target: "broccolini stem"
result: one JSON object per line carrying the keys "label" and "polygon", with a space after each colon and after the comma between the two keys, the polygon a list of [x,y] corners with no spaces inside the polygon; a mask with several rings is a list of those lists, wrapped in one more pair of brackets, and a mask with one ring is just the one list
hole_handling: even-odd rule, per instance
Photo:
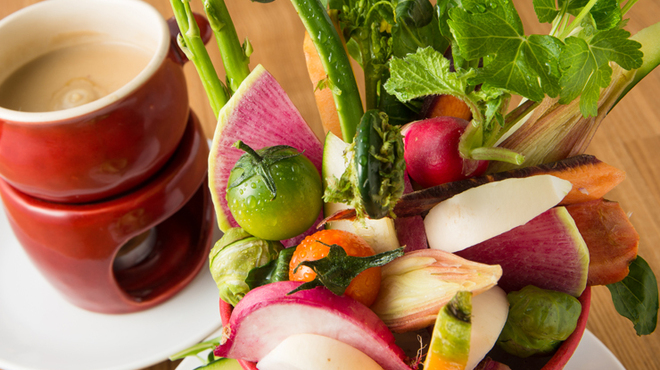
{"label": "broccolini stem", "polygon": [[196,22],[188,0],[171,0],[172,9],[180,31],[178,39],[179,45],[186,56],[195,66],[208,97],[212,109],[217,119],[220,109],[225,105],[229,98],[226,88],[219,78],[212,63],[201,37],[199,28]]}
{"label": "broccolini stem", "polygon": [[352,142],[357,127],[364,112],[357,85],[350,62],[340,38],[325,8],[319,0],[291,0],[292,3],[315,45],[331,85],[338,114],[343,137],[346,142]]}
{"label": "broccolini stem", "polygon": [[221,55],[227,78],[227,83],[229,88],[232,93],[236,91],[242,82],[250,73],[249,66],[249,55],[251,52],[250,44],[246,40],[245,49],[241,44],[238,38],[233,22],[225,4],[225,0],[204,0],[204,9],[216,39]]}

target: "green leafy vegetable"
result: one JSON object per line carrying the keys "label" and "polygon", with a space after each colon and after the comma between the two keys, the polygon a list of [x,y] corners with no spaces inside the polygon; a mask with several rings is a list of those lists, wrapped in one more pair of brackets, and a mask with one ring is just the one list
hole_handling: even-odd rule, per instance
{"label": "green leafy vegetable", "polygon": [[535,101],[543,99],[544,95],[555,96],[559,93],[558,77],[558,60],[561,49],[561,42],[555,37],[538,35],[526,36],[523,29],[522,22],[512,2],[504,0],[487,1],[472,0],[463,2],[463,8],[451,8],[449,23],[462,56],[469,60],[477,60],[481,58],[490,58],[483,68],[477,71],[477,76],[472,80],[472,84],[486,83],[505,89]]}
{"label": "green leafy vegetable", "polygon": [[409,104],[405,105],[392,98],[382,87],[389,75],[387,61],[393,56],[403,56],[415,52],[418,48],[431,47],[444,53],[450,43],[439,33],[438,15],[433,11],[433,6],[429,0],[333,0],[329,2],[330,12],[337,15],[350,54],[360,65],[364,72],[366,110],[377,109],[389,115],[391,124],[404,124],[414,119],[418,110]]}
{"label": "green leafy vegetable", "polygon": [[556,0],[533,0],[533,4],[535,12],[539,21],[543,23],[549,23],[553,21],[559,13],[559,11],[556,7]]}
{"label": "green leafy vegetable", "polygon": [[295,248],[285,248],[279,252],[277,259],[275,259],[260,267],[253,268],[249,273],[245,281],[251,289],[274,282],[283,281],[288,281],[289,277],[289,264],[295,250]]}
{"label": "green leafy vegetable", "polygon": [[[631,34],[621,28],[622,12],[616,0],[585,1],[560,1],[559,9],[552,0],[535,0],[533,5],[541,22],[555,22],[556,27],[551,35],[525,35],[521,21],[512,2],[505,0],[488,1],[482,0],[462,1],[462,6],[450,9],[448,22],[457,44],[461,56],[469,60],[483,60],[484,66],[478,70],[472,84],[485,83],[505,89],[534,101],[540,101],[546,96],[554,97],[561,93],[561,103],[565,104],[580,97],[580,107],[584,116],[596,116],[600,89],[609,85],[612,72],[608,62],[614,62],[627,70],[639,68],[642,62],[641,44],[628,38]],[[575,19],[567,26],[569,13],[575,15]]]}
{"label": "green leafy vegetable", "polygon": [[340,246],[335,244],[331,245],[327,245],[330,249],[327,256],[317,260],[311,261],[303,261],[295,268],[294,272],[302,265],[309,267],[317,274],[313,281],[306,282],[288,294],[292,294],[298,291],[310,289],[320,286],[324,286],[337,295],[342,295],[352,280],[360,273],[368,268],[382,266],[403,255],[404,253],[404,247],[370,256],[366,257],[362,257],[348,256],[345,250]]}
{"label": "green leafy vegetable", "polygon": [[597,33],[589,40],[573,37],[566,38],[566,45],[561,54],[561,67],[564,72],[560,81],[562,89],[560,103],[565,104],[570,102],[580,96],[580,108],[585,116],[596,116],[600,94],[600,89],[608,86],[611,82],[612,70],[608,62],[613,61],[626,70],[638,68],[642,65],[642,54],[640,50],[641,44],[628,38],[630,33],[621,29],[615,29]]}
{"label": "green leafy vegetable", "polygon": [[646,335],[650,334],[655,330],[657,323],[659,306],[658,289],[656,277],[648,264],[642,257],[638,256],[631,264],[628,276],[618,283],[607,285],[610,291],[614,305],[618,313],[631,320],[638,335]]}
{"label": "green leafy vegetable", "polygon": [[416,51],[420,48],[430,47],[440,52],[444,52],[449,46],[448,41],[438,32],[439,28],[438,14],[434,11],[433,6],[428,0],[406,0],[397,2],[395,10],[395,22],[392,26],[392,56],[403,57],[408,54]]}

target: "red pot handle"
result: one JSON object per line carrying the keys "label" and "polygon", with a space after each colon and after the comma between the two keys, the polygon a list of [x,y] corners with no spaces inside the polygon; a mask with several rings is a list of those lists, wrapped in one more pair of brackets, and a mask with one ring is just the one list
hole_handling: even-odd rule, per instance
{"label": "red pot handle", "polygon": [[[182,65],[186,63],[188,59],[183,51],[178,46],[177,38],[180,32],[178,25],[175,18],[171,16],[167,21],[170,33],[170,51],[169,56],[174,60]],[[213,32],[208,21],[204,16],[197,13],[193,13],[196,22],[200,30],[200,34],[202,41],[206,44],[211,39]]]}

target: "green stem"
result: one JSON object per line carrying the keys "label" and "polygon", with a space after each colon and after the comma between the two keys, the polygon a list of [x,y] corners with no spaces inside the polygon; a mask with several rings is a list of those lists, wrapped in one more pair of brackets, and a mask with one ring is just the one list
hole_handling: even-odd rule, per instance
{"label": "green stem", "polygon": [[569,27],[568,27],[562,32],[558,38],[563,41],[571,32],[575,27],[579,26],[583,18],[587,16],[595,4],[596,4],[597,0],[590,0],[587,4],[574,19]]}
{"label": "green stem", "polygon": [[299,15],[317,50],[325,71],[333,87],[333,93],[343,137],[346,142],[352,142],[357,127],[364,112],[359,92],[349,59],[339,36],[326,10],[319,0],[290,0]]}
{"label": "green stem", "polygon": [[231,92],[235,92],[243,80],[250,74],[249,63],[249,43],[247,43],[248,49],[244,49],[239,40],[233,23],[224,0],[204,0],[204,9],[216,39],[221,55],[227,78],[227,84]]}
{"label": "green stem", "polygon": [[622,15],[625,15],[632,7],[638,0],[628,0],[622,10],[621,9]]}
{"label": "green stem", "polygon": [[178,39],[179,45],[186,56],[194,64],[209,99],[209,103],[217,119],[220,109],[225,105],[229,98],[225,87],[220,80],[212,63],[200,34],[199,28],[196,22],[188,0],[171,0],[172,9],[180,31]]}
{"label": "green stem", "polygon": [[499,161],[513,164],[517,165],[521,165],[524,161],[525,157],[520,154],[508,149],[499,147],[481,147],[473,149],[470,153],[470,158],[474,160],[478,160]]}
{"label": "green stem", "polygon": [[377,109],[379,100],[378,93],[379,85],[381,81],[381,77],[378,73],[374,73],[374,69],[370,62],[365,64],[365,94],[366,110]]}
{"label": "green stem", "polygon": [[510,112],[505,116],[505,121],[504,126],[496,135],[492,135],[489,140],[484,146],[490,147],[491,146],[495,146],[502,137],[506,134],[509,135],[516,131],[511,131],[515,127],[518,122],[538,107],[540,103],[528,100],[518,106]]}

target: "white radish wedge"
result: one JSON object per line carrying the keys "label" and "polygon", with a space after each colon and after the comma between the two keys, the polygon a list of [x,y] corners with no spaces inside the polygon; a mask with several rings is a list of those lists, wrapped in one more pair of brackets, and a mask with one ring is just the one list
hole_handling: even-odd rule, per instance
{"label": "white radish wedge", "polygon": [[538,175],[525,178],[513,178],[485,184],[465,191],[440,203],[431,209],[424,221],[429,247],[453,253],[489,239],[524,224],[559,203],[572,188],[571,182],[549,175]]}
{"label": "white radish wedge", "polygon": [[508,315],[509,305],[506,293],[500,288],[496,286],[472,298],[472,327],[470,341],[470,349],[466,366],[466,370],[472,370],[486,355],[494,346],[505,324]]}
{"label": "white radish wedge", "polygon": [[290,336],[283,341],[257,363],[257,369],[262,370],[343,370],[348,369],[371,370],[382,370],[382,367],[364,353],[345,343],[332,338],[315,334],[299,334]]}

